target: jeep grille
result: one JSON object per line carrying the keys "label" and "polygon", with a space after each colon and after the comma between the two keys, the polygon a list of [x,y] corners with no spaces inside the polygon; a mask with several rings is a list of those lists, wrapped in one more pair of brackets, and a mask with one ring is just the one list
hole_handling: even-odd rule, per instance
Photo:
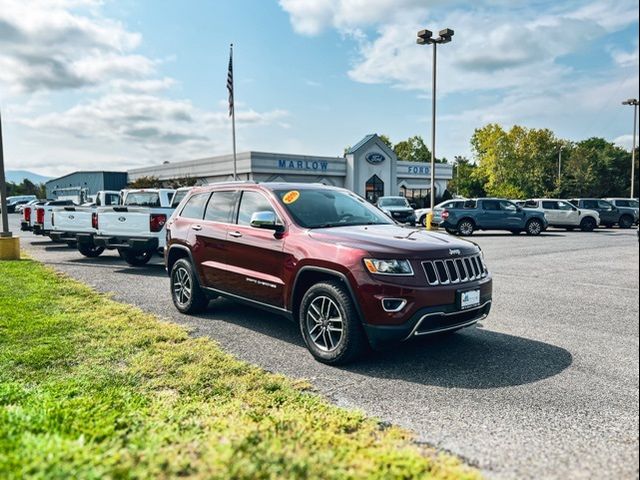
{"label": "jeep grille", "polygon": [[480,254],[475,255],[448,259],[423,261],[422,265],[429,285],[433,286],[442,285],[458,284],[478,280],[487,276],[488,270],[482,259]]}

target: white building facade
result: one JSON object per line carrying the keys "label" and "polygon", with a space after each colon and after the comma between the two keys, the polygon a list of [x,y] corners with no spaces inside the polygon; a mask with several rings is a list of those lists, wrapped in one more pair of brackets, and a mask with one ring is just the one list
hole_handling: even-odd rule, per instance
{"label": "white building facade", "polygon": [[[402,195],[414,202],[421,208],[430,197],[430,163],[400,161],[393,151],[375,133],[365,137],[347,152],[344,157],[328,157],[260,152],[238,152],[236,164],[238,179],[260,182],[289,182],[322,183],[346,188],[374,202],[381,196]],[[164,182],[186,177],[197,179],[199,185],[233,180],[233,155],[219,156],[132,169],[128,173],[130,182],[140,178],[153,176]],[[452,166],[447,164],[436,164],[436,197],[441,198],[452,175]]]}

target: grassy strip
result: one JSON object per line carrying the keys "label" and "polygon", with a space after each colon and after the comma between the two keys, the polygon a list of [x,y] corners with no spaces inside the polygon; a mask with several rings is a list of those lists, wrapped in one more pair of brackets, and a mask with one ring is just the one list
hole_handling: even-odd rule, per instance
{"label": "grassy strip", "polygon": [[413,445],[409,433],[395,427],[387,428],[357,412],[337,408],[307,390],[305,385],[265,371],[233,358],[208,339],[191,338],[183,328],[162,321],[133,307],[115,302],[32,261],[0,262],[0,478],[137,478],[186,476],[196,478],[439,478],[479,478],[478,473],[451,457]]}

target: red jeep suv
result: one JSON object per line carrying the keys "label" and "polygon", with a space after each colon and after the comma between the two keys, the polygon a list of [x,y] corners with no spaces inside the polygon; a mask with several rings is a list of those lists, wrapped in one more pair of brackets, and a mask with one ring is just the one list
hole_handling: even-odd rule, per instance
{"label": "red jeep suv", "polygon": [[314,184],[232,182],[195,188],[184,198],[167,224],[167,245],[165,259],[174,304],[181,313],[195,313],[204,310],[211,299],[220,296],[237,300],[284,315],[298,323],[306,345],[316,360],[330,364],[346,363],[356,358],[370,346],[376,347],[422,335],[452,331],[469,326],[486,317],[491,307],[492,281],[478,245],[452,236],[399,225],[362,198],[345,189]]}

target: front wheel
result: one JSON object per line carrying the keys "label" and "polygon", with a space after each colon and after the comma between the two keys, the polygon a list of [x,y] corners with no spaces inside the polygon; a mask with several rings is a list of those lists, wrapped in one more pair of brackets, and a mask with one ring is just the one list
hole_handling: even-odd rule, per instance
{"label": "front wheel", "polygon": [[127,249],[118,249],[120,255],[129,265],[134,266],[142,266],[149,262],[154,252],[148,250],[140,251],[133,250]]}
{"label": "front wheel", "polygon": [[580,226],[581,231],[586,232],[591,232],[596,228],[597,224],[595,220],[590,217],[586,217],[581,221]]}
{"label": "front wheel", "polygon": [[202,312],[207,307],[209,300],[200,286],[192,265],[187,259],[181,258],[176,261],[172,267],[170,278],[170,283],[173,303],[180,313],[190,314]]}
{"label": "front wheel", "polygon": [[418,222],[420,226],[425,227],[426,227],[426,215],[424,215],[420,217],[419,222]]}
{"label": "front wheel", "polygon": [[526,231],[527,235],[536,236],[540,234],[543,230],[543,226],[542,222],[538,219],[533,218],[535,219],[530,219],[526,226]]}
{"label": "front wheel", "polygon": [[363,355],[367,348],[368,343],[358,315],[350,296],[340,281],[328,281],[315,284],[306,292],[302,300],[299,311],[299,321],[302,334],[308,349],[315,359],[323,363],[335,365],[348,363]]}
{"label": "front wheel", "polygon": [[78,244],[77,248],[80,253],[84,256],[90,258],[95,258],[101,255],[104,251],[104,247],[100,247],[93,244]]}

